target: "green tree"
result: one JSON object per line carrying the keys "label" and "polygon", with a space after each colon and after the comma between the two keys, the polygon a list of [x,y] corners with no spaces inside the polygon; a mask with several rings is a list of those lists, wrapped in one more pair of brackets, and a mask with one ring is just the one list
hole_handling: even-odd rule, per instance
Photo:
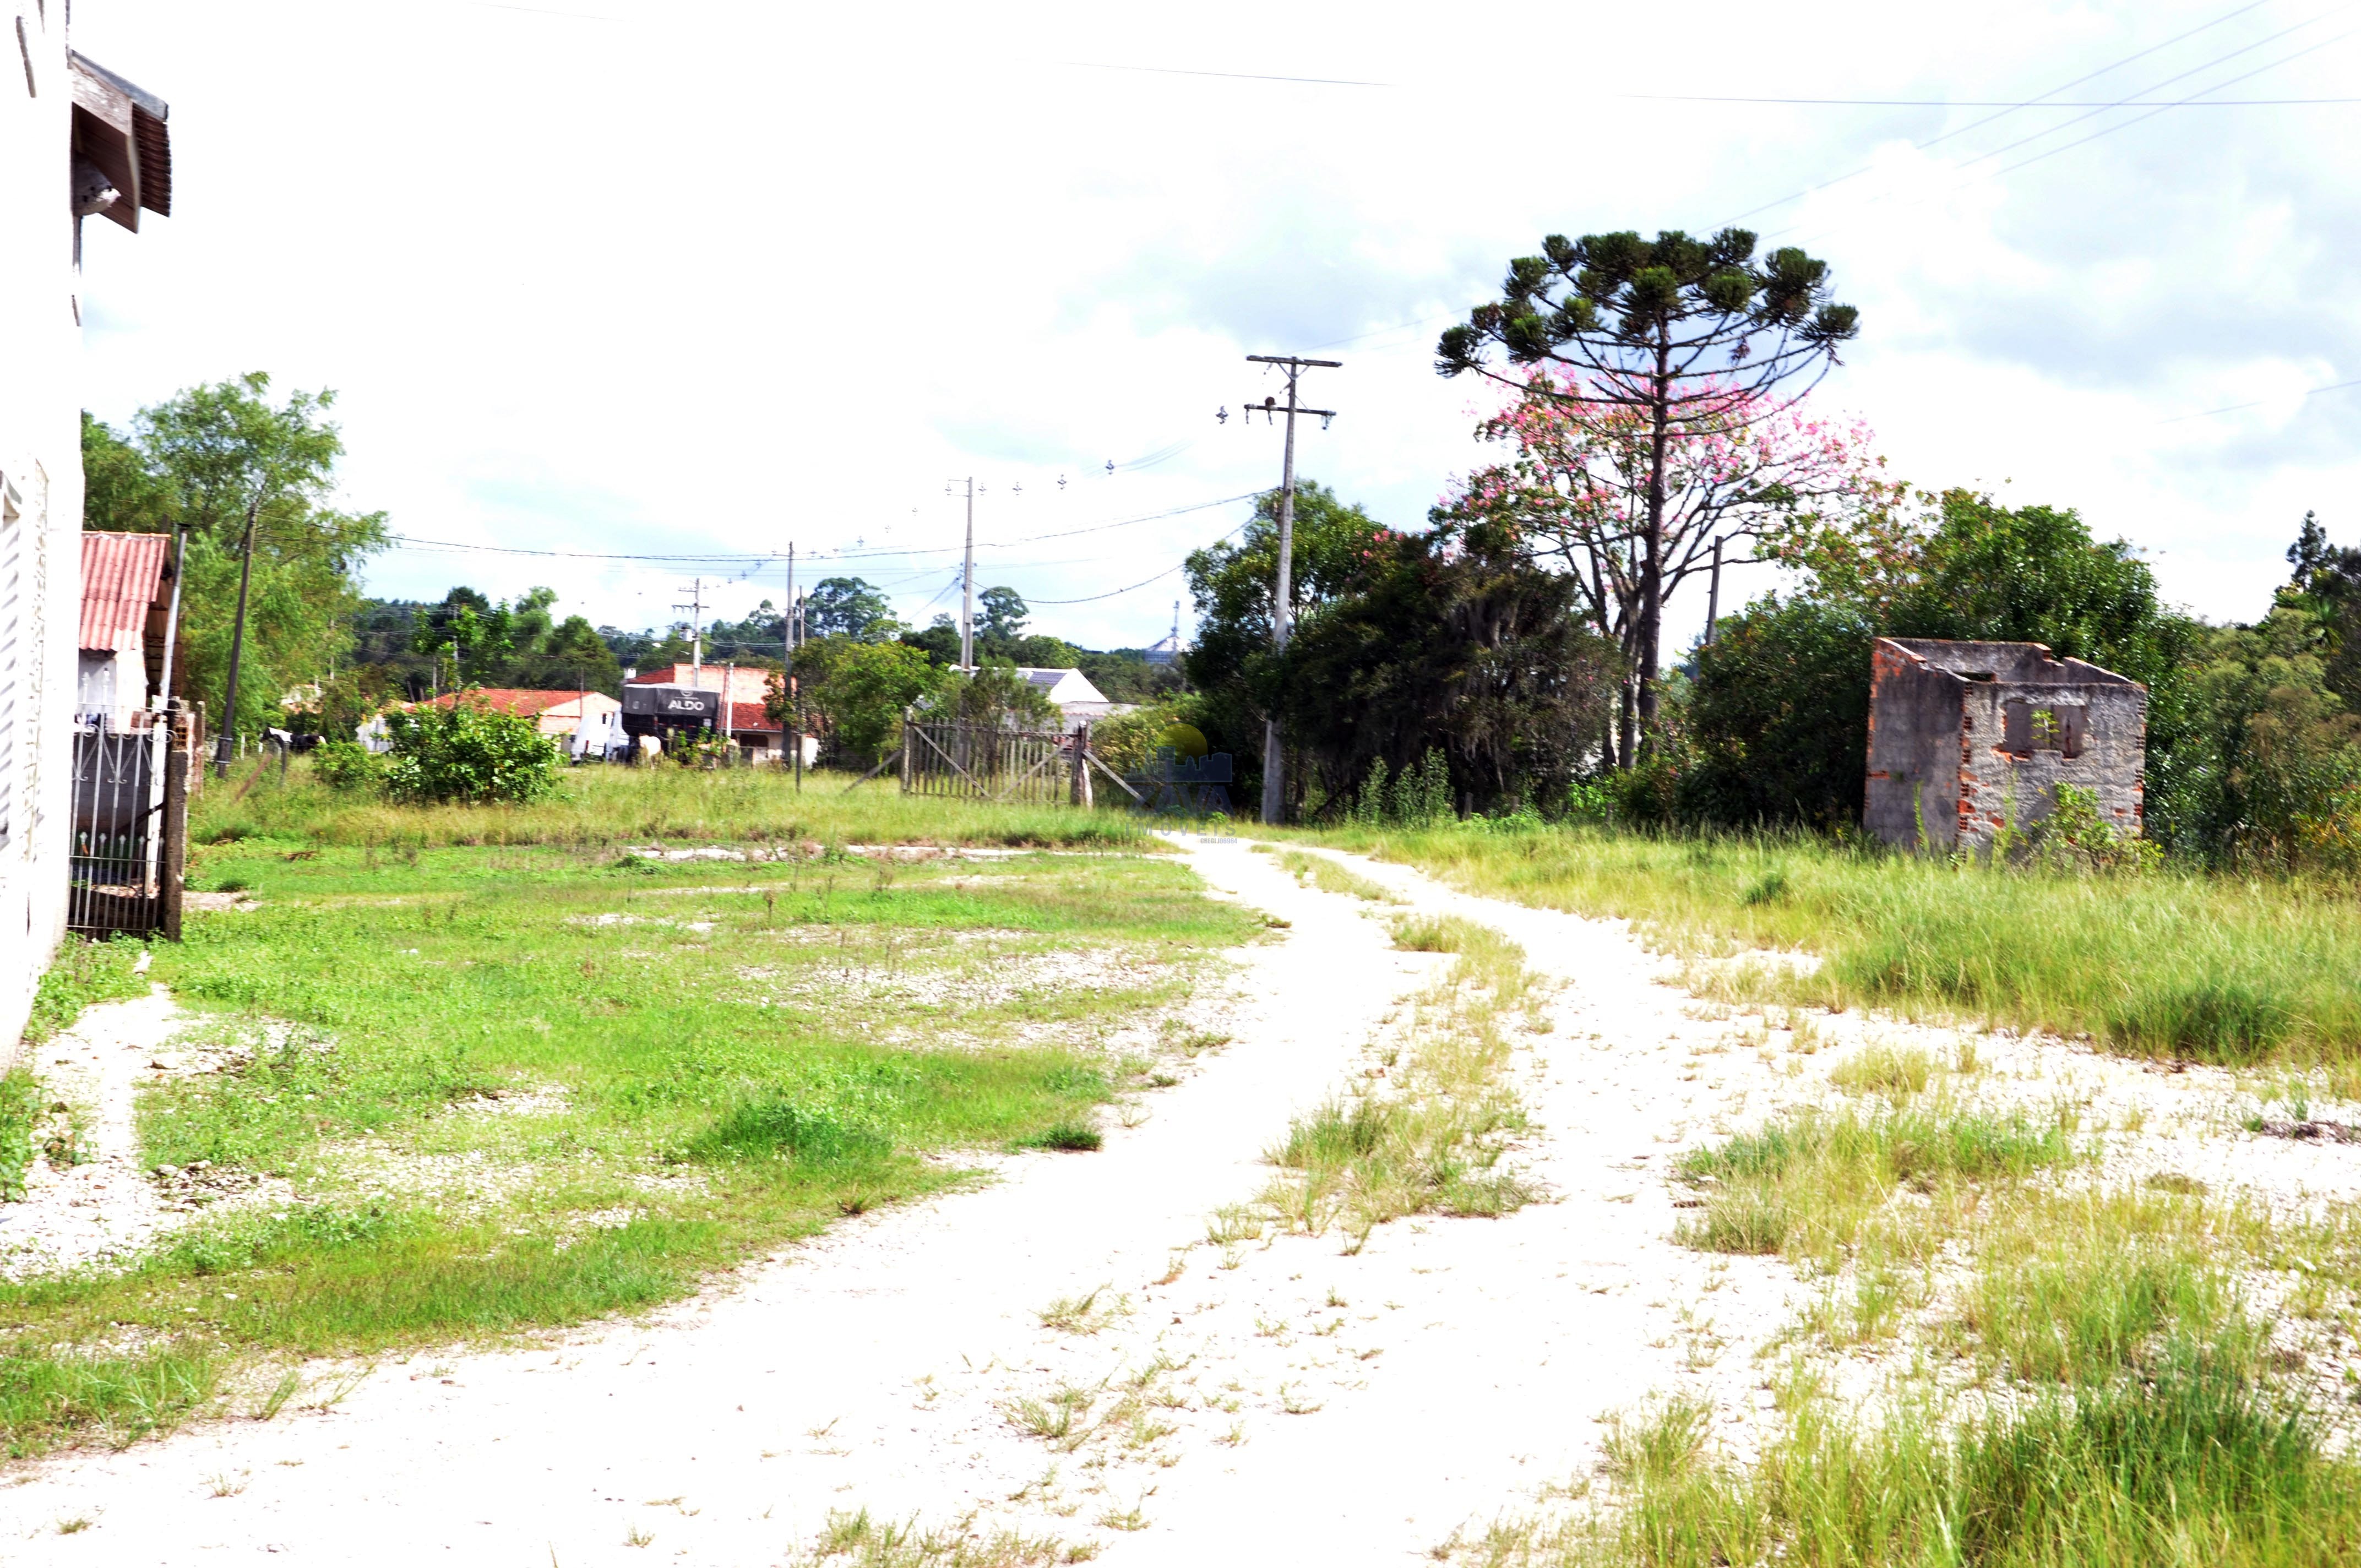
{"label": "green tree", "polygon": [[[1258,799],[1263,725],[1282,701],[1283,672],[1271,647],[1278,548],[1277,490],[1258,496],[1254,514],[1237,538],[1190,554],[1184,568],[1198,618],[1198,635],[1184,662],[1187,679],[1202,696],[1199,723],[1215,750],[1233,753],[1238,772],[1237,799]],[[1296,615],[1304,618],[1354,587],[1367,553],[1386,533],[1359,506],[1344,503],[1326,486],[1300,480],[1294,514],[1292,576]]]}
{"label": "green tree", "polygon": [[[807,646],[818,653],[813,662],[818,679],[807,687],[808,710],[816,715],[835,750],[864,769],[880,760],[899,744],[904,711],[932,697],[944,685],[947,675],[920,651],[898,642],[870,642],[831,638],[832,648],[823,651],[818,643]],[[774,692],[772,714],[774,722],[785,722],[789,715]],[[798,651],[798,679],[805,669],[804,651]]]}
{"label": "green tree", "polygon": [[[1655,729],[1663,609],[1669,585],[1668,511],[1678,512],[1674,473],[1697,441],[1729,439],[1733,411],[1745,422],[1783,414],[1835,361],[1839,345],[1858,334],[1858,313],[1829,299],[1827,265],[1796,247],[1782,247],[1757,259],[1757,235],[1733,226],[1705,239],[1669,230],[1651,241],[1632,231],[1545,238],[1541,254],[1510,260],[1500,300],[1481,305],[1440,337],[1435,368],[1445,377],[1477,372],[1521,395],[1539,388],[1604,442],[1641,455],[1633,477],[1640,497],[1631,648],[1639,729]],[[1495,348],[1507,359],[1506,374],[1487,362]]]}
{"label": "green tree", "polygon": [[1351,576],[1305,613],[1284,659],[1285,728],[1297,766],[1331,801],[1346,802],[1374,776],[1420,777],[1422,801],[1472,795],[1482,808],[1556,800],[1605,740],[1620,663],[1611,643],[1587,629],[1576,609],[1574,581],[1534,565],[1501,530],[1482,526],[1412,535],[1380,531],[1356,554]]}
{"label": "green tree", "polygon": [[1720,622],[1716,641],[1698,649],[1684,720],[1690,745],[1678,779],[1675,807],[1686,818],[1729,826],[1790,824],[1846,832],[1859,826],[1863,805],[1872,642],[1879,627],[1868,605],[1855,599],[1771,597]]}
{"label": "green tree", "polygon": [[285,720],[280,697],[297,685],[322,679],[349,644],[360,566],[387,543],[384,513],[350,514],[329,506],[344,446],[339,428],[327,419],[335,393],[296,391],[277,406],[269,401],[269,378],[259,372],[186,390],[137,414],[126,438],[93,419],[84,421],[85,451],[103,480],[85,499],[85,523],[93,529],[153,532],[168,526],[188,530],[180,644],[175,668],[177,694],[207,703],[215,728],[226,727],[222,710],[238,593],[241,541],[250,513],[254,521],[254,555],[236,728],[247,732]]}
{"label": "green tree", "polygon": [[2184,791],[2189,833],[2222,863],[2292,868],[2312,863],[2348,871],[2361,865],[2361,720],[2327,684],[2323,630],[2303,607],[2282,603],[2255,626],[2220,629],[2208,634],[2192,682],[2197,732],[2185,747]]}
{"label": "green tree", "polygon": [[1016,590],[1004,586],[983,589],[977,597],[978,618],[975,626],[975,635],[980,644],[987,639],[999,643],[1012,642],[1023,635],[1029,613],[1026,601]]}
{"label": "green tree", "polygon": [[961,639],[957,625],[950,616],[938,614],[927,629],[901,633],[899,640],[900,644],[916,650],[938,667],[955,667],[960,661]]}
{"label": "green tree", "polygon": [[929,696],[926,710],[931,718],[980,728],[1061,729],[1061,715],[1045,693],[1019,674],[1013,664],[995,661],[981,663],[971,674],[953,672]]}
{"label": "green tree", "polygon": [[[471,587],[454,587],[442,603],[419,614],[412,632],[412,652],[422,655],[449,659],[447,674],[449,684],[499,684],[493,679],[518,647],[518,607],[492,603]],[[555,595],[549,589],[535,589],[518,603],[543,611]]]}
{"label": "green tree", "polygon": [[2323,632],[2323,681],[2350,707],[2361,709],[2361,547],[2333,545],[2313,513],[2307,511],[2298,539],[2286,554],[2294,571],[2283,602],[2313,617]]}
{"label": "green tree", "polygon": [[97,531],[168,533],[173,527],[174,499],[170,487],[150,465],[143,450],[84,411],[82,416],[82,445],[84,472],[84,526]]}
{"label": "green tree", "polygon": [[867,642],[890,641],[903,630],[892,615],[890,602],[881,591],[859,577],[830,577],[818,581],[805,598],[805,630],[809,636],[842,636]]}

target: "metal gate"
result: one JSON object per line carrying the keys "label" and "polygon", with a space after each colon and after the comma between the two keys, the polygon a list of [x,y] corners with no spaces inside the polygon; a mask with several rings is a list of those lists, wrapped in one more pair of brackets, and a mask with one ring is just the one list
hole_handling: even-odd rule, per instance
{"label": "metal gate", "polygon": [[79,723],[74,730],[68,927],[74,933],[99,940],[122,932],[142,938],[160,934],[176,940],[180,934],[181,872],[185,863],[186,786],[190,749],[181,715],[157,715],[154,726],[116,730],[104,715]]}

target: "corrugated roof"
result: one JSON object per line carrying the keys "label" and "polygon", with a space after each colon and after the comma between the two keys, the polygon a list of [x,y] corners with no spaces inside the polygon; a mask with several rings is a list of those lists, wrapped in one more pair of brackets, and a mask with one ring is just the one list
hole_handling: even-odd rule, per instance
{"label": "corrugated roof", "polygon": [[[554,691],[514,688],[472,688],[464,694],[471,703],[479,702],[500,712],[514,715],[538,715],[552,707],[576,701],[583,693],[574,689]],[[453,705],[456,695],[445,693],[434,699],[434,706],[447,707]]]}
{"label": "corrugated roof", "polygon": [[94,532],[82,534],[82,598],[79,648],[89,651],[143,651],[149,607],[166,598],[170,535]]}

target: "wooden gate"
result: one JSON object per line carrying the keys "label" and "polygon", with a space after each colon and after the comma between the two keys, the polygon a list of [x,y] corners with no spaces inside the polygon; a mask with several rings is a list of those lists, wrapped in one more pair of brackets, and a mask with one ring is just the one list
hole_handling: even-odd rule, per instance
{"label": "wooden gate", "polygon": [[1075,763],[1083,742],[1079,735],[909,720],[904,726],[902,784],[904,793],[1006,803],[1062,804],[1073,797]]}

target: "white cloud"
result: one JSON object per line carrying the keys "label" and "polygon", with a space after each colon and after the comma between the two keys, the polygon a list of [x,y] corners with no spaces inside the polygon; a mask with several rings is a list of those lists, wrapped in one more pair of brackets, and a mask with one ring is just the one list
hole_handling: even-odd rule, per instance
{"label": "white cloud", "polygon": [[[1344,417],[1303,436],[1301,471],[1411,524],[1471,456],[1468,385],[1438,381],[1427,364],[1438,322],[1360,336],[1466,307],[1544,233],[1714,224],[1865,165],[1869,172],[1751,220],[1806,238],[1864,313],[1864,336],[1818,397],[1869,418],[1906,475],[1931,485],[2009,479],[2012,498],[2066,505],[2154,550],[2169,590],[2216,617],[2257,610],[2304,508],[2361,541],[2353,452],[2361,393],[2299,394],[2361,372],[2361,313],[2340,276],[2357,214],[2346,155],[2356,107],[2179,109],[2011,173],[1993,171],[2054,144],[1970,161],[2081,110],[2032,110],[1914,151],[1990,111],[1646,103],[1614,92],[2019,100],[2190,29],[2230,7],[2021,0],[1960,15],[1851,2],[1792,18],[1736,4],[1692,9],[1669,56],[1659,14],[1535,5],[1469,14],[1343,5],[1202,15],[1100,6],[839,8],[532,0],[603,21],[467,3],[82,0],[77,45],[173,102],[178,215],[137,236],[93,233],[87,272],[92,408],[115,420],[186,383],[254,367],[343,391],[350,496],[418,537],[588,551],[956,547],[961,515],[943,481],[979,477],[978,535],[1004,542],[1247,491],[1276,477],[1277,433],[1210,417],[1268,385],[1242,355],[1339,345],[1309,391]],[[599,620],[661,621],[684,575],[666,565],[402,553],[372,569],[381,592],[434,595],[456,579],[504,594],[541,581]],[[1237,521],[1236,509],[986,553],[979,576],[1049,601],[1134,583]],[[2104,99],[2224,56],[2308,15],[2273,3],[2062,95]],[[1127,597],[1041,613],[1040,625],[1104,645],[1144,641],[1163,630],[1177,577]],[[2359,92],[2349,44],[2256,76],[2228,96],[2323,96]],[[856,565],[915,614],[946,579],[949,557],[867,555]],[[1075,61],[1385,81],[1387,88],[1314,86],[1093,69]],[[2278,57],[2324,28],[2190,78],[2175,93]],[[780,588],[776,576],[723,589],[730,614]],[[1187,443],[1162,464],[1110,477],[1103,466]],[[2180,415],[2250,400],[2261,408],[2169,424]]]}

